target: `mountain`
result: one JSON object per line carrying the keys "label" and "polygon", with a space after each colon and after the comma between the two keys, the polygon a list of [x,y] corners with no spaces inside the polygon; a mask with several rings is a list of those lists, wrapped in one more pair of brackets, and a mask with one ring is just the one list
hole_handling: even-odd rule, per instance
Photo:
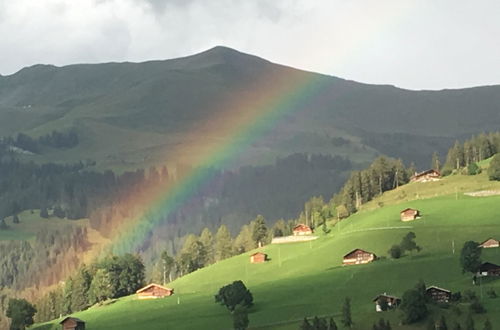
{"label": "mountain", "polygon": [[22,132],[35,137],[54,131],[76,130],[80,139],[79,145],[71,149],[48,148],[28,158],[38,161],[56,160],[60,161],[95,160],[99,168],[135,168],[167,162],[173,167],[195,163],[192,155],[198,152],[201,144],[207,148],[233,137],[228,131],[214,129],[203,131],[200,125],[209,122],[215,127],[222,126],[227,118],[255,118],[253,104],[267,97],[278,100],[284,95],[266,92],[283,90],[291,82],[315,82],[312,88],[299,86],[291,92],[299,93],[308,92],[300,101],[289,105],[293,110],[282,116],[271,129],[272,138],[250,141],[237,165],[272,163],[277,156],[285,156],[297,152],[312,152],[347,156],[354,160],[366,162],[379,153],[415,161],[422,167],[426,167],[433,151],[444,152],[455,139],[500,128],[500,86],[494,86],[442,91],[409,91],[390,86],[370,85],[295,69],[277,64],[224,47],[216,47],[198,54],[171,60],[129,63],[82,64],[59,67],[48,65],[37,65],[25,68],[12,75],[0,77],[0,135],[7,136]]}
{"label": "mountain", "polygon": [[[484,171],[478,176],[453,175],[436,182],[411,183],[387,192],[365,205],[360,212],[337,223],[329,223],[330,233],[316,232],[319,238],[311,242],[286,244],[271,244],[258,249],[268,255],[269,260],[263,264],[250,264],[249,258],[256,250],[219,262],[179,278],[167,285],[175,290],[174,296],[162,299],[138,300],[134,294],[73,315],[85,320],[89,329],[166,329],[232,329],[232,315],[225,307],[215,303],[214,296],[219,288],[236,280],[242,280],[253,294],[254,306],[249,309],[250,329],[298,329],[304,317],[322,316],[333,317],[340,327],[342,316],[341,312],[345,297],[351,297],[353,329],[369,329],[381,318],[389,320],[393,329],[427,329],[428,321],[445,316],[449,326],[457,323],[464,325],[472,303],[466,296],[476,295],[487,311],[483,314],[471,313],[477,329],[481,329],[487,318],[494,324],[500,323],[500,306],[489,292],[500,290],[500,282],[494,277],[480,278],[480,285],[472,285],[472,274],[462,272],[460,265],[460,251],[465,242],[471,240],[481,242],[500,231],[500,226],[497,219],[500,211],[500,196],[473,197],[466,192],[485,191],[499,191],[500,183],[489,181]],[[448,304],[427,304],[429,314],[426,320],[409,325],[401,325],[401,309],[376,313],[373,298],[384,293],[402,298],[405,291],[414,287],[420,279],[428,286],[435,286],[462,293],[462,301]],[[416,234],[415,242],[423,249],[419,252],[408,253],[399,259],[390,258],[388,248],[397,243],[410,231]],[[378,260],[364,265],[342,266],[342,257],[357,247],[377,254]],[[422,218],[409,222],[400,222],[400,211],[409,207],[420,210]],[[499,247],[482,251],[481,260],[500,264]],[[38,330],[56,329],[60,320],[33,327]],[[481,165],[486,169],[487,161]]]}

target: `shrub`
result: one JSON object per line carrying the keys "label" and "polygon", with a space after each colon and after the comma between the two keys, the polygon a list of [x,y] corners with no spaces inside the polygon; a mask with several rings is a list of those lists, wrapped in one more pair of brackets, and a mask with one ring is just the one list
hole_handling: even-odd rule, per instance
{"label": "shrub", "polygon": [[471,163],[467,168],[467,174],[470,175],[476,175],[481,173],[481,168],[476,164],[478,163]]}
{"label": "shrub", "polygon": [[225,306],[232,312],[238,304],[244,307],[248,307],[252,306],[253,302],[253,297],[250,291],[246,287],[242,281],[238,280],[219,289],[218,295],[215,295],[215,301]]}
{"label": "shrub", "polygon": [[390,248],[388,252],[393,259],[399,259],[402,255],[402,250],[400,246],[395,244]]}

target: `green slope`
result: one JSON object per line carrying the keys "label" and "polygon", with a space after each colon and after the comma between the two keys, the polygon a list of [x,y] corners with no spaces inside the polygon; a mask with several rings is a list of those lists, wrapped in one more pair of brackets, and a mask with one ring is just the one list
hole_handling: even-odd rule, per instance
{"label": "green slope", "polygon": [[[500,324],[500,306],[497,301],[486,297],[485,292],[490,286],[500,293],[500,280],[484,280],[481,288],[471,286],[471,276],[461,272],[457,258],[461,247],[466,240],[482,241],[490,236],[500,238],[500,196],[482,197],[469,197],[460,193],[449,194],[450,187],[457,185],[476,190],[482,190],[485,173],[475,177],[457,176],[446,178],[439,182],[410,184],[389,193],[409,196],[416,187],[424,194],[434,195],[430,198],[400,201],[387,199],[384,207],[378,207],[387,194],[369,208],[343,221],[329,233],[312,242],[283,245],[270,245],[263,248],[271,259],[267,264],[250,265],[248,254],[237,256],[200,270],[178,279],[169,285],[175,289],[177,295],[157,301],[137,301],[133,296],[120,299],[111,305],[92,308],[74,315],[87,321],[88,329],[231,329],[231,317],[225,308],[215,304],[213,296],[219,287],[238,279],[243,280],[254,294],[255,305],[250,314],[250,329],[298,329],[298,324],[304,316],[333,315],[338,322],[342,300],[347,296],[352,298],[355,329],[369,329],[374,321],[381,317],[390,319],[394,329],[416,329],[424,325],[398,326],[398,312],[376,313],[371,299],[376,295],[385,292],[399,296],[421,278],[429,285],[436,285],[455,291],[472,290],[483,296],[482,300],[489,313],[474,316],[477,326],[487,317],[495,324]],[[396,243],[410,230],[416,232],[418,244],[423,248],[422,252],[396,260],[384,258],[390,246]],[[341,267],[342,256],[354,248],[363,248],[383,257],[372,264]],[[399,211],[407,206],[421,209],[422,219],[405,223],[399,221]],[[463,322],[468,306],[462,304],[462,316],[458,317],[449,310],[433,310],[434,316],[445,314],[449,322],[453,319]],[[500,249],[489,249],[483,252],[483,260],[500,263]],[[491,183],[488,188],[500,190],[500,183]],[[37,329],[51,329],[51,324],[41,325]]]}
{"label": "green slope", "polygon": [[[226,117],[220,111],[242,114],[255,109],[245,109],[245,100],[260,100],[264,91],[275,90],[291,81],[316,81],[314,92],[277,124],[270,138],[252,142],[242,163],[271,162],[278,156],[284,156],[296,152],[315,152],[321,143],[321,153],[345,154],[355,158],[372,158],[374,151],[414,161],[419,165],[426,165],[431,153],[436,150],[444,153],[455,138],[497,129],[500,124],[498,109],[500,95],[498,86],[438,91],[408,91],[389,86],[369,85],[289,68],[224,47],[216,47],[203,53],[178,59],[132,63],[83,64],[60,67],[37,65],[25,68],[13,75],[0,77],[0,131],[2,136],[24,132],[33,136],[43,135],[55,129],[64,130],[72,127],[77,128],[82,144],[73,149],[31,157],[37,161],[55,160],[74,161],[93,157],[102,168],[119,167],[137,168],[144,164],[162,161],[174,150],[188,149],[190,139],[201,123],[209,121],[224,121]],[[231,137],[217,132],[212,132],[203,137],[204,143],[216,143]],[[340,150],[332,142],[332,138],[341,136],[352,142]],[[186,150],[180,161],[189,162],[190,150]],[[138,142],[116,146],[116,140]],[[279,102],[282,95],[273,96],[273,102]]]}

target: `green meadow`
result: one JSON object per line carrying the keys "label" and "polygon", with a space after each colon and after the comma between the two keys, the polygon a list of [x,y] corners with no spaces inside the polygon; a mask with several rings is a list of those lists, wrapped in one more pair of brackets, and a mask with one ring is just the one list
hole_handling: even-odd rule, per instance
{"label": "green meadow", "polygon": [[[264,246],[261,250],[268,254],[270,261],[264,264],[249,264],[249,253],[230,258],[180,278],[167,285],[175,289],[176,295],[159,300],[139,301],[133,296],[126,297],[104,306],[96,306],[73,315],[87,321],[87,330],[111,329],[232,329],[231,314],[224,307],[214,303],[214,295],[220,287],[235,280],[243,280],[254,296],[254,305],[250,311],[250,329],[297,329],[304,316],[332,316],[340,325],[340,310],[345,297],[350,297],[355,325],[352,329],[371,329],[371,325],[381,317],[390,320],[393,329],[422,329],[426,323],[403,326],[399,324],[400,315],[398,310],[377,313],[372,299],[380,292],[400,296],[421,278],[428,285],[435,285],[454,291],[472,290],[476,292],[487,310],[487,314],[473,314],[477,329],[481,329],[485,318],[489,318],[496,329],[500,324],[500,298],[492,299],[485,294],[490,287],[500,294],[500,279],[483,279],[481,286],[472,286],[471,274],[462,274],[459,262],[460,250],[466,240],[482,241],[490,237],[500,238],[500,196],[480,197],[467,197],[463,192],[487,189],[500,189],[500,183],[490,183],[484,173],[473,177],[457,175],[429,183],[412,183],[385,194],[378,199],[367,204],[363,210],[331,227],[331,232],[312,242]],[[422,251],[396,260],[387,257],[390,246],[399,243],[402,237],[410,231],[416,232],[416,242],[422,247]],[[375,253],[380,259],[367,265],[342,266],[342,256],[356,248],[361,248]],[[462,312],[459,317],[452,309],[431,308],[431,317],[437,318],[444,314],[450,326],[453,320],[463,323],[468,312],[468,305],[460,302],[459,307]],[[418,208],[422,213],[421,219],[405,223],[399,220],[399,211],[407,207]],[[500,248],[483,250],[483,260],[500,264]],[[52,323],[34,326],[35,329],[56,329],[57,319]]]}

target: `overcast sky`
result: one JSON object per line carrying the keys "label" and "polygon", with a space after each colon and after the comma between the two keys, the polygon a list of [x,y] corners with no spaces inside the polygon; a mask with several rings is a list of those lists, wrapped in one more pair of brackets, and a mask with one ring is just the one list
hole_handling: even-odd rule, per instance
{"label": "overcast sky", "polygon": [[500,84],[500,0],[464,0],[313,0],[58,0],[0,0],[0,75],[11,74],[26,66],[41,63],[58,65],[118,61],[140,61],[178,57],[202,51],[217,45],[223,45],[263,57],[274,62],[363,82],[389,84],[412,89],[430,89],[453,88],[492,84]]}

